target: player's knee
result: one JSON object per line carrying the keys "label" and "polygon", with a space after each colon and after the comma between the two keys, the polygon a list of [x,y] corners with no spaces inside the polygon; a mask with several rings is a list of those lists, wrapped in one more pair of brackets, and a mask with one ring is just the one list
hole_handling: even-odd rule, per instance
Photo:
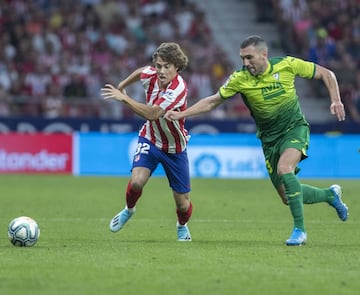
{"label": "player's knee", "polygon": [[184,195],[180,197],[178,196],[175,198],[176,204],[177,209],[182,212],[186,212],[189,208],[191,203],[190,202],[189,198],[186,196]]}
{"label": "player's knee", "polygon": [[290,173],[294,172],[293,171],[292,167],[288,165],[278,165],[277,169],[278,173],[279,176]]}
{"label": "player's knee", "polygon": [[139,191],[143,189],[143,184],[141,182],[134,180],[132,180],[131,183],[131,188],[136,191]]}
{"label": "player's knee", "polygon": [[181,211],[181,212],[185,212],[188,211],[188,210],[190,206],[190,202],[182,202],[184,203],[177,204],[177,209]]}

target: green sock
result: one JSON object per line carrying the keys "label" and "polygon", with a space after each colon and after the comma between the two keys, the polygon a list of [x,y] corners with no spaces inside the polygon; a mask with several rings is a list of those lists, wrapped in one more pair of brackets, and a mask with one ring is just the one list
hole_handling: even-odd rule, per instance
{"label": "green sock", "polygon": [[304,184],[301,184],[302,189],[303,193],[303,203],[306,204],[311,204],[315,203],[326,202],[330,203],[334,200],[334,196],[332,192],[329,188],[325,188],[323,189]]}
{"label": "green sock", "polygon": [[285,187],[285,191],[288,202],[290,209],[294,222],[294,227],[301,229],[303,231],[305,231],[303,211],[303,199],[302,188],[300,183],[296,176],[292,173],[282,175],[282,180]]}

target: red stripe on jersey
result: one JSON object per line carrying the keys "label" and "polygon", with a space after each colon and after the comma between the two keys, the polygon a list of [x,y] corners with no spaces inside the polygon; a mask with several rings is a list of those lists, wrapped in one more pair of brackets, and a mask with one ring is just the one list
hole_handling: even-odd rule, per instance
{"label": "red stripe on jersey", "polygon": [[[180,101],[187,95],[187,90],[185,87],[184,89],[179,95],[174,102],[169,105],[166,109],[166,110],[170,110],[174,109],[174,105],[175,107],[179,102]],[[181,110],[185,110],[186,108],[186,101],[180,108]]]}
{"label": "red stripe on jersey", "polygon": [[157,80],[157,76],[156,75],[154,76],[150,79],[149,88],[147,90],[146,97],[146,101],[147,103],[150,102],[152,93],[153,93]]}
{"label": "red stripe on jersey", "polygon": [[140,75],[140,79],[147,79],[151,77],[152,76],[154,75],[151,73],[144,73],[143,71]]}
{"label": "red stripe on jersey", "polygon": [[188,132],[187,131],[184,127],[185,127],[185,120],[184,118],[179,120],[180,129],[182,132],[183,136],[187,137],[188,136]]}
{"label": "red stripe on jersey", "polygon": [[168,88],[174,90],[178,87],[180,83],[179,82],[179,75],[177,74],[173,80],[172,79],[171,83]]}
{"label": "red stripe on jersey", "polygon": [[145,131],[146,127],[146,124],[144,124],[141,128],[139,132],[139,136],[144,137],[145,137],[146,133],[146,129]]}
{"label": "red stripe on jersey", "polygon": [[155,121],[149,122],[151,121],[146,121],[146,123],[144,123],[139,133],[139,136],[147,138],[150,141],[155,144],[156,144],[155,129],[154,131],[153,122]]}
{"label": "red stripe on jersey", "polygon": [[156,139],[155,132],[153,124],[154,124],[154,121],[150,122],[152,121],[149,121],[150,137],[150,141],[154,143],[154,144],[156,143]]}
{"label": "red stripe on jersey", "polygon": [[175,141],[176,151],[176,153],[180,153],[182,151],[181,144],[181,140],[179,135],[173,123],[168,121],[167,124],[169,129],[170,129]]}
{"label": "red stripe on jersey", "polygon": [[159,121],[160,120],[155,120],[155,124],[157,125],[158,130],[160,134],[162,145],[162,150],[168,153],[169,143],[166,133],[164,132],[162,127]]}

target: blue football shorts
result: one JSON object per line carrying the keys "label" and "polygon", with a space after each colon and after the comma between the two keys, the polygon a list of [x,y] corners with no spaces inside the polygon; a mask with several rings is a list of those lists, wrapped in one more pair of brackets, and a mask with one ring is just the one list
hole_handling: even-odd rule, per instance
{"label": "blue football shorts", "polygon": [[169,184],[173,191],[184,194],[190,192],[190,181],[189,164],[187,152],[186,150],[180,153],[174,154],[166,153],[157,148],[155,145],[145,138],[139,137],[136,151],[134,155],[132,167],[145,167],[149,169],[151,175],[157,167],[159,163],[162,165],[165,171]]}

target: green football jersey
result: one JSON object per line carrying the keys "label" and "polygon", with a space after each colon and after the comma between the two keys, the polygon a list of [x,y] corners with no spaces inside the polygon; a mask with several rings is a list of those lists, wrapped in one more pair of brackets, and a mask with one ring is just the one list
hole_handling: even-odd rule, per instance
{"label": "green football jersey", "polygon": [[308,124],[301,111],[295,87],[295,80],[296,76],[310,79],[314,77],[315,71],[315,64],[290,56],[284,57],[270,58],[268,67],[262,75],[253,76],[248,72],[246,68],[233,72],[224,84],[220,87],[219,92],[223,99],[232,98],[235,94],[240,93],[251,114],[255,121],[257,128],[257,136],[264,142],[271,142],[295,126]]}

